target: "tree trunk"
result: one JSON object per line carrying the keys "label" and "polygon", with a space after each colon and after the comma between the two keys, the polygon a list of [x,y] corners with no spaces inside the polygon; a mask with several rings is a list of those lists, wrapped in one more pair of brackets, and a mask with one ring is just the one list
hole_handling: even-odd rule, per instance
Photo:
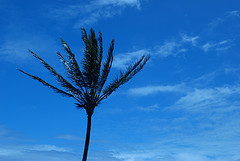
{"label": "tree trunk", "polygon": [[89,146],[90,137],[91,125],[91,116],[93,115],[88,115],[87,126],[87,130],[86,134],[85,143],[84,151],[82,161],[86,161],[87,159],[88,150]]}

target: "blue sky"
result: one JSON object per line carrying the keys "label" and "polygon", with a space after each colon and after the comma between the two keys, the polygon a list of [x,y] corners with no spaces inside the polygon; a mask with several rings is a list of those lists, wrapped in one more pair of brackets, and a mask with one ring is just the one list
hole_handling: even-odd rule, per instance
{"label": "blue sky", "polygon": [[56,85],[55,80],[44,67],[27,52],[27,47],[36,53],[64,75],[64,68],[57,58],[56,51],[64,53],[60,43],[60,36],[67,42],[80,61],[82,57],[83,46],[80,27],[85,27],[88,32],[92,28],[103,33],[104,51],[108,50],[111,39],[115,39],[114,61],[109,81],[122,69],[144,54],[151,54],[151,59],[142,71],[96,108],[93,118],[89,157],[89,161],[240,161],[240,66],[239,46],[240,42],[240,2],[236,0],[220,1],[214,0],[210,1],[204,0],[199,1],[185,0],[96,0],[82,1],[71,0],[67,1],[59,0],[51,1],[47,0],[35,1],[0,0],[0,14],[1,18],[0,29],[1,34],[0,45],[0,136],[0,161],[76,161],[81,159],[84,144],[86,125],[86,112],[77,110],[72,99],[65,98],[24,75],[15,69],[18,68],[41,77]]}

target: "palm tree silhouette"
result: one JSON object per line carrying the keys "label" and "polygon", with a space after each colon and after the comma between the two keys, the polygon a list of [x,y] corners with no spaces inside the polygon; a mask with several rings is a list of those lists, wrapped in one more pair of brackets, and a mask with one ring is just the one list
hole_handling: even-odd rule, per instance
{"label": "palm tree silhouette", "polygon": [[103,57],[102,36],[101,32],[99,32],[99,36],[100,37],[96,38],[95,31],[91,28],[89,36],[85,29],[81,27],[82,33],[82,39],[84,43],[85,47],[84,53],[84,57],[82,61],[82,67],[81,71],[74,55],[65,41],[61,38],[61,42],[67,54],[67,60],[58,52],[58,56],[65,67],[67,71],[68,77],[70,81],[67,80],[62,76],[53,68],[35,53],[29,50],[32,55],[36,58],[47,68],[65,90],[60,89],[48,83],[42,79],[36,76],[27,73],[19,69],[18,70],[23,73],[40,82],[44,85],[49,87],[56,92],[61,94],[65,96],[74,98],[77,102],[76,104],[78,108],[86,110],[87,116],[87,130],[86,134],[84,151],[82,161],[86,161],[87,159],[88,150],[90,138],[91,124],[91,118],[93,114],[95,107],[98,106],[101,101],[111,95],[115,90],[128,81],[143,68],[147,61],[149,60],[150,56],[143,56],[138,60],[132,64],[127,67],[126,71],[121,71],[119,76],[114,79],[111,83],[105,86],[104,85],[106,81],[112,65],[113,59],[114,40],[112,40],[110,46],[106,60],[102,62]]}

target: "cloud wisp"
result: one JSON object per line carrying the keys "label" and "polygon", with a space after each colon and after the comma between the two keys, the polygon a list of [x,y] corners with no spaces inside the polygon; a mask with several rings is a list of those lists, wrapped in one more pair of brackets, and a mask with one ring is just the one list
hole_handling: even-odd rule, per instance
{"label": "cloud wisp", "polygon": [[91,25],[95,23],[99,20],[105,18],[110,18],[117,15],[120,15],[124,8],[129,7],[137,8],[139,11],[141,5],[139,0],[93,0],[86,4],[73,4],[65,6],[60,9],[55,9],[51,11],[52,15],[52,17],[59,20],[60,19],[75,19],[74,22],[75,20],[74,28],[77,28]]}
{"label": "cloud wisp", "polygon": [[174,41],[167,41],[165,42],[164,43],[164,44],[160,46],[156,46],[155,48],[155,52],[154,50],[153,53],[160,56],[165,57],[172,55],[176,56],[177,54],[182,53],[188,51],[184,48],[182,48],[182,43],[181,43]]}
{"label": "cloud wisp", "polygon": [[224,16],[218,17],[211,21],[209,25],[210,27],[209,26],[210,31],[212,31],[219,25],[223,23],[229,19],[233,17],[239,17],[239,11],[237,10],[231,10],[233,11],[229,11],[224,14]]}
{"label": "cloud wisp", "polygon": [[77,136],[76,136],[68,134],[65,135],[60,135],[55,137],[58,139],[71,140],[81,141],[85,139]]}
{"label": "cloud wisp", "polygon": [[25,145],[24,146],[14,145],[10,145],[6,146],[0,146],[0,160],[9,161],[15,160],[16,161],[28,161],[32,160],[39,161],[43,160],[54,161],[77,161],[79,158],[79,156],[73,153],[70,149],[62,147],[58,147],[54,145],[33,145],[29,146]]}
{"label": "cloud wisp", "polygon": [[182,36],[182,42],[186,42],[187,43],[189,42],[194,46],[198,45],[197,44],[197,40],[201,37],[197,36],[190,36],[185,34],[183,35]]}
{"label": "cloud wisp", "polygon": [[183,84],[178,84],[180,85],[172,85],[160,86],[162,85],[156,86],[148,86],[144,87],[134,88],[129,89],[129,94],[137,96],[146,96],[151,94],[155,94],[161,92],[184,92],[184,88],[185,88]]}
{"label": "cloud wisp", "polygon": [[[236,96],[240,94],[240,87],[236,86],[232,86],[226,87],[222,86],[224,87],[207,88],[201,89],[194,89],[191,91],[187,92],[185,96],[181,97],[172,107],[172,108],[183,109],[188,111],[189,112],[200,112],[205,110],[203,109],[207,109],[209,113],[213,112],[214,111],[223,111],[234,110],[238,106],[240,102],[235,102],[235,103],[231,101],[231,97],[238,97]],[[227,106],[229,108],[224,108]]]}
{"label": "cloud wisp", "polygon": [[144,55],[158,56],[159,57],[165,58],[171,56],[176,56],[182,53],[183,53],[187,52],[187,48],[186,50],[185,45],[191,43],[189,44],[195,45],[199,37],[197,36],[192,37],[187,35],[183,35],[185,36],[181,39],[183,40],[168,40],[163,43],[164,44],[154,46],[154,47],[147,49],[142,49],[130,52],[122,53],[115,56],[113,63],[113,67],[120,69],[124,69],[129,64],[133,62],[133,60],[135,60],[139,58]]}
{"label": "cloud wisp", "polygon": [[208,52],[210,50],[222,51],[227,50],[231,47],[230,41],[228,40],[223,40],[223,41],[212,43],[214,42],[208,42],[201,46],[201,48],[202,48],[204,52]]}
{"label": "cloud wisp", "polygon": [[149,53],[149,51],[147,50],[142,49],[144,50],[139,50],[131,52],[119,54],[114,57],[113,65],[111,65],[115,68],[121,69],[125,69],[128,65],[129,63],[133,62],[133,61],[138,59],[144,55],[148,55]]}
{"label": "cloud wisp", "polygon": [[23,34],[20,36],[21,35],[14,37],[16,38],[9,38],[1,45],[0,46],[0,58],[7,61],[16,63],[20,63],[25,62],[31,57],[27,49],[33,50],[34,52],[47,53],[51,52],[55,53],[57,48],[56,42],[50,37],[45,35],[32,36]]}

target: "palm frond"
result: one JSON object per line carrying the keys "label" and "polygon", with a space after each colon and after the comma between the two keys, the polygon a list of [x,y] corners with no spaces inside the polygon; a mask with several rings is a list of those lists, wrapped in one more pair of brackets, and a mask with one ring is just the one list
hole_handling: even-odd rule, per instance
{"label": "palm frond", "polygon": [[75,83],[79,88],[80,86],[80,88],[82,92],[83,93],[84,93],[84,89],[83,89],[82,85],[76,75],[76,74],[73,73],[73,71],[69,65],[69,64],[64,58],[59,51],[58,53],[57,51],[57,54],[59,57],[61,61],[67,70],[68,75],[71,79],[74,83],[75,81]]}
{"label": "palm frond", "polygon": [[113,92],[122,85],[128,81],[142,69],[148,60],[149,60],[150,56],[142,56],[141,58],[132,65],[131,65],[128,67],[126,72],[120,72],[120,76],[118,77],[103,90],[102,94],[99,99],[98,102],[98,104],[104,99],[108,97]]}
{"label": "palm frond", "polygon": [[110,45],[107,58],[103,65],[103,68],[99,84],[98,94],[99,92],[99,95],[106,81],[112,65],[113,59],[113,54],[114,44],[114,40],[112,40]]}
{"label": "palm frond", "polygon": [[39,61],[40,59],[40,61],[51,73],[51,74],[55,76],[60,84],[64,87],[65,87],[67,91],[76,94],[74,95],[78,95],[82,97],[83,98],[84,98],[83,95],[83,93],[79,90],[76,88],[70,83],[65,79],[58,73],[57,73],[55,69],[53,68],[48,64],[41,58],[36,54],[30,50],[29,50],[35,58],[36,57]]}
{"label": "palm frond", "polygon": [[83,70],[84,68],[83,74],[86,81],[89,86],[90,89],[97,88],[98,84],[99,77],[100,73],[101,64],[102,56],[101,52],[99,52],[98,43],[97,39],[96,39],[94,30],[91,27],[91,31],[88,37],[85,29],[82,29],[83,33],[83,34],[82,38],[85,44],[84,56],[83,61]]}
{"label": "palm frond", "polygon": [[[75,56],[66,42],[61,38],[61,43],[62,43],[64,48],[67,53],[69,61],[68,68],[67,66],[68,71],[71,76],[72,77],[76,77],[74,78],[73,78],[77,85],[77,86],[81,87],[85,87],[86,85],[85,81],[79,66],[75,58]],[[61,59],[62,60],[63,56]],[[64,64],[65,66],[65,63]]]}
{"label": "palm frond", "polygon": [[98,42],[99,46],[98,44],[99,49],[98,52],[99,50],[98,58],[99,62],[98,60],[98,69],[99,73],[100,73],[102,61],[103,55],[103,45],[102,38],[102,34],[103,33],[99,32],[99,36],[97,40],[98,40]]}
{"label": "palm frond", "polygon": [[80,100],[76,98],[77,97],[72,94],[66,92],[60,89],[59,89],[56,87],[48,83],[42,79],[38,77],[27,73],[19,69],[16,70],[18,70],[26,75],[30,76],[31,78],[40,82],[45,86],[49,87],[55,91],[57,93],[59,93],[63,95],[64,96],[68,97],[72,97],[78,101],[80,102]]}
{"label": "palm frond", "polygon": [[83,110],[81,109],[85,109],[85,105],[77,103],[74,104],[76,104],[78,109]]}

